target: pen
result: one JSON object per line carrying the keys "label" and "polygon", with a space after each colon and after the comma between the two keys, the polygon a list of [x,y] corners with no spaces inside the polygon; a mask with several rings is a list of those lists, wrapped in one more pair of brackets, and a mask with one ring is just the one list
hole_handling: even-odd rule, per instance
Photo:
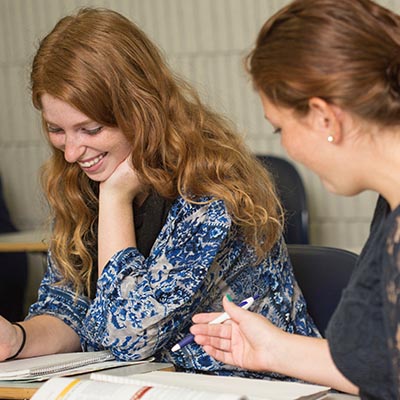
{"label": "pen", "polygon": [[[194,336],[193,334],[189,334],[184,338],[172,347],[171,351],[174,352],[179,350],[186,346],[194,341]],[[255,296],[251,297],[248,298],[239,303],[238,306],[244,309],[248,309],[254,302],[258,297],[256,294]],[[209,322],[209,324],[218,324],[222,323],[227,320],[231,318],[230,317],[225,311],[224,313],[220,315],[220,316]]]}

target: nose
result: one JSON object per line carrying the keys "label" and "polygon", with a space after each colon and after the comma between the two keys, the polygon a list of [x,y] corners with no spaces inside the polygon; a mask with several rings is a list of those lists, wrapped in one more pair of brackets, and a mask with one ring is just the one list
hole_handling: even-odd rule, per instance
{"label": "nose", "polygon": [[76,135],[67,133],[65,134],[64,153],[64,157],[67,162],[72,163],[77,162],[85,152],[85,147],[83,143],[79,140],[79,135]]}

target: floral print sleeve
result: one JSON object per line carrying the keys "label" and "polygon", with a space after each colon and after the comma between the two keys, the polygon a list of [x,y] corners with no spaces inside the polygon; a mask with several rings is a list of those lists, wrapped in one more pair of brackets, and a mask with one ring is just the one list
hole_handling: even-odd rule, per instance
{"label": "floral print sleeve", "polygon": [[388,345],[391,361],[393,373],[393,380],[397,389],[396,397],[400,399],[400,216],[398,212],[394,219],[393,229],[387,241],[387,252],[388,260],[387,267],[384,271],[384,280],[386,295],[386,301],[384,305],[385,309],[387,334]]}
{"label": "floral print sleeve", "polygon": [[91,301],[85,296],[76,297],[72,286],[66,285],[60,285],[61,277],[57,269],[52,260],[50,251],[47,258],[47,270],[39,289],[37,302],[30,306],[28,319],[36,315],[45,314],[55,316],[59,318],[73,329],[79,334],[83,320],[88,310]]}

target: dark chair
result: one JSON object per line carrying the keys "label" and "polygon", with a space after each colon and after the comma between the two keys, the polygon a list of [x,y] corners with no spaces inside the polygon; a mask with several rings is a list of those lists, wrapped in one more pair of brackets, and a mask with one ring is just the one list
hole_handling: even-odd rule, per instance
{"label": "dark chair", "polygon": [[[0,253],[0,315],[13,322],[22,320],[24,316],[24,305],[25,293],[27,285],[28,263],[26,253]],[[17,231],[11,220],[3,195],[2,183],[0,178],[0,233],[8,233]]]}
{"label": "dark chair", "polygon": [[312,317],[322,335],[324,335],[326,328],[331,317],[339,302],[343,290],[347,285],[356,263],[358,257],[356,254],[346,250],[337,248],[311,245],[288,245],[288,251],[293,267],[295,276],[306,300],[309,313]]}
{"label": "dark chair", "polygon": [[304,185],[299,172],[291,162],[283,158],[269,155],[256,155],[262,163],[263,163],[273,176],[282,205],[285,211],[285,222],[284,237],[287,244],[309,244],[309,216]]}

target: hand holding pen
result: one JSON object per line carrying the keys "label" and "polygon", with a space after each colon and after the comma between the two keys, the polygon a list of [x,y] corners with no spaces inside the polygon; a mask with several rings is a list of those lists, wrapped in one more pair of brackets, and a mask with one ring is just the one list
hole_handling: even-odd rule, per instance
{"label": "hand holding pen", "polygon": [[[186,346],[194,341],[194,335],[190,334],[184,338],[172,347],[171,351],[174,352],[179,350]],[[238,306],[244,309],[248,309],[254,302],[258,297],[256,294],[255,296],[251,297],[248,298],[239,303]],[[209,322],[209,324],[219,324],[224,322],[229,319],[230,319],[230,316],[225,312],[220,315],[220,316]]]}

